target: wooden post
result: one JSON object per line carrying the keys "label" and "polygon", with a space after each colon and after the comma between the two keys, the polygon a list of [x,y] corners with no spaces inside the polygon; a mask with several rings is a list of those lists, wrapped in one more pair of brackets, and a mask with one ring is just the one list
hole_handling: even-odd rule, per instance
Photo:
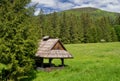
{"label": "wooden post", "polygon": [[64,60],[65,59],[61,58],[61,63],[63,67],[64,65]]}
{"label": "wooden post", "polygon": [[39,58],[41,59],[41,67],[44,67],[44,63],[43,65],[44,59],[43,58]]}
{"label": "wooden post", "polygon": [[49,64],[51,68],[52,65],[52,58],[49,58]]}

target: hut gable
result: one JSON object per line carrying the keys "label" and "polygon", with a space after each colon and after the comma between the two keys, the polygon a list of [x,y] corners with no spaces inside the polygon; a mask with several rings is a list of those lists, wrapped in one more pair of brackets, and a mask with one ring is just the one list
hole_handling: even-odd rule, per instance
{"label": "hut gable", "polygon": [[39,47],[37,52],[36,55],[37,57],[46,58],[72,58],[72,55],[66,51],[65,47],[63,45],[59,39],[46,39],[48,40],[43,40],[39,43]]}
{"label": "hut gable", "polygon": [[52,50],[67,50],[65,48],[59,40],[53,47]]}

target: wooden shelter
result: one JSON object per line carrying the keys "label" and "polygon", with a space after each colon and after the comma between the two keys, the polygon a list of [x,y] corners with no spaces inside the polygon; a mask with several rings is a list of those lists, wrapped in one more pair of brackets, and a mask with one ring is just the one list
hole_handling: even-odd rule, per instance
{"label": "wooden shelter", "polygon": [[50,67],[52,63],[52,59],[61,59],[62,65],[63,67],[64,65],[64,59],[73,58],[73,56],[69,53],[68,53],[66,49],[63,45],[59,39],[52,39],[48,37],[44,37],[39,44],[39,47],[37,52],[35,56],[37,57],[37,63],[39,63],[41,67],[43,66],[43,62],[44,58],[49,59],[49,63]]}

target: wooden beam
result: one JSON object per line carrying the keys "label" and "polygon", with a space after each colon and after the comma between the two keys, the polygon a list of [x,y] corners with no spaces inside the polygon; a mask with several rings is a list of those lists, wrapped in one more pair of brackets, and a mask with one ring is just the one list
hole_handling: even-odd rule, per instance
{"label": "wooden beam", "polygon": [[41,65],[39,66],[44,67],[44,62],[43,64],[44,60],[43,58],[40,58],[40,63]]}
{"label": "wooden beam", "polygon": [[54,59],[50,58],[49,57],[49,62],[50,68],[52,65],[52,60]]}
{"label": "wooden beam", "polygon": [[64,58],[61,58],[61,63],[63,67],[64,65]]}

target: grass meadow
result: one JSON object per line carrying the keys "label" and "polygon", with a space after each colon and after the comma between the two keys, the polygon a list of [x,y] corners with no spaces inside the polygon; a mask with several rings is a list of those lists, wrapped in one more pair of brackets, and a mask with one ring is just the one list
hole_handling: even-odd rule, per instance
{"label": "grass meadow", "polygon": [[[70,53],[74,56],[74,59],[65,59],[65,64],[68,65],[68,66],[61,69],[54,70],[50,72],[40,71],[36,71],[36,77],[34,74],[30,74],[34,76],[34,78],[28,80],[27,78],[25,81],[120,81],[120,42],[115,42],[113,43],[98,43],[80,44],[69,44],[65,45],[65,46]],[[59,60],[55,59],[54,58],[53,63],[57,65],[61,64],[61,61],[58,59]],[[46,62],[49,60],[45,60]],[[1,64],[0,66],[2,66]]]}
{"label": "grass meadow", "polygon": [[[68,66],[63,69],[61,69],[55,70],[51,72],[37,71],[36,78],[32,80],[35,81],[120,81],[120,44],[119,42],[116,42],[112,43],[99,43],[81,44],[69,44],[65,45],[65,46],[70,53],[74,56],[74,59],[66,59],[65,62]],[[59,60],[53,60],[53,64],[54,62],[56,65],[61,63],[61,61]]]}

